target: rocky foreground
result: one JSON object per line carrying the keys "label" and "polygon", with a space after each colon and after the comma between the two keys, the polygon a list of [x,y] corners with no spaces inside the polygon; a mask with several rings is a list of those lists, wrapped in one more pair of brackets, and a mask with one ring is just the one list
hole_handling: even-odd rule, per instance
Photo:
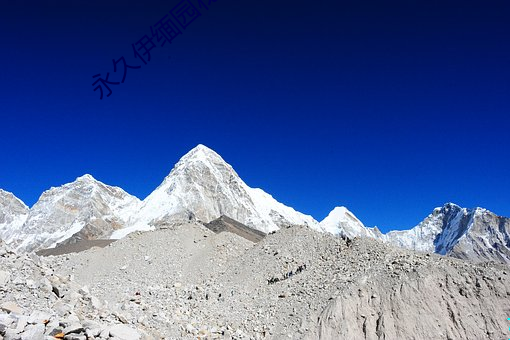
{"label": "rocky foreground", "polygon": [[508,267],[495,264],[478,265],[432,254],[417,253],[396,248],[371,239],[345,240],[304,227],[282,228],[256,244],[228,232],[216,234],[199,224],[188,223],[171,225],[157,231],[133,234],[102,249],[95,248],[81,253],[46,257],[14,254],[3,245],[0,249],[0,339],[162,339],[466,339],[508,339],[507,320],[510,315],[510,288]]}

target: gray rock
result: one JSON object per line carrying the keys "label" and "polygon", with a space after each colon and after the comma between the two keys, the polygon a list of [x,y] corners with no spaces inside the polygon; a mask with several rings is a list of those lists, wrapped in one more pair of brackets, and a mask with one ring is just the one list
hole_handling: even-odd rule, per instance
{"label": "gray rock", "polygon": [[0,286],[5,286],[10,280],[10,276],[11,276],[9,272],[1,270],[0,273]]}
{"label": "gray rock", "polygon": [[40,311],[33,311],[28,318],[27,322],[31,324],[37,324],[42,323],[40,324],[48,323],[51,317],[49,313],[44,312]]}
{"label": "gray rock", "polygon": [[22,314],[23,312],[23,311],[16,303],[12,301],[7,301],[9,302],[4,302],[4,303],[0,305],[0,309],[1,309],[8,312],[16,314]]}
{"label": "gray rock", "polygon": [[87,336],[85,335],[69,334],[64,337],[64,340],[87,340]]}
{"label": "gray rock", "polygon": [[23,333],[21,335],[21,339],[24,340],[44,340],[45,325],[41,324],[36,324],[34,325],[28,325],[25,329]]}
{"label": "gray rock", "polygon": [[63,333],[67,335],[67,334],[74,333],[78,334],[85,331],[85,330],[81,324],[71,324],[71,325],[65,328],[64,327]]}
{"label": "gray rock", "polygon": [[137,331],[128,326],[124,325],[116,325],[111,327],[109,332],[110,336],[117,338],[120,340],[139,340],[141,337],[140,333]]}
{"label": "gray rock", "polygon": [[12,329],[7,329],[4,335],[4,340],[21,340],[21,337],[19,333]]}

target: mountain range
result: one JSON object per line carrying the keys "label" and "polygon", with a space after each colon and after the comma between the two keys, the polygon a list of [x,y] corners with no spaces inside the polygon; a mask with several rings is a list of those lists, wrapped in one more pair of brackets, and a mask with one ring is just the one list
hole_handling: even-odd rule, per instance
{"label": "mountain range", "polygon": [[198,145],[181,158],[161,184],[146,198],[142,201],[117,187],[107,185],[87,175],[77,178],[74,182],[45,191],[31,209],[11,193],[0,190],[0,239],[21,251],[35,251],[81,240],[106,239],[119,239],[134,231],[153,230],[165,225],[185,221],[211,222],[223,216],[265,233],[271,232],[290,225],[304,225],[321,232],[327,232],[346,238],[369,237],[404,248],[424,252],[431,252],[476,261],[494,261],[510,264],[510,218],[501,217],[483,208],[466,209],[450,203],[436,209],[417,226],[409,230],[392,231],[383,235],[377,228],[368,228],[345,207],[337,207],[320,223],[313,218],[279,202],[263,190],[249,187],[220,155],[203,145]]}

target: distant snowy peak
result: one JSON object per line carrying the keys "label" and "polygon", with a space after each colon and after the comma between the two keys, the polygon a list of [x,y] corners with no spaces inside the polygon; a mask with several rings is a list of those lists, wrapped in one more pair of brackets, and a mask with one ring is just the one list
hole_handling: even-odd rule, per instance
{"label": "distant snowy peak", "polygon": [[491,212],[482,208],[466,209],[452,203],[448,203],[441,207],[437,208],[423,221],[413,229],[400,231],[393,231],[383,236],[385,241],[404,248],[420,251],[434,252],[443,255],[449,255],[475,261],[483,261],[492,260],[506,263],[510,263],[510,219],[498,216]]}
{"label": "distant snowy peak", "polygon": [[116,233],[112,237],[122,237],[126,233],[135,230],[145,230],[178,220],[197,220],[205,222],[210,222],[224,215],[234,219],[248,226],[267,233],[287,224],[298,224],[315,226],[319,223],[310,216],[302,214],[278,202],[271,196],[260,189],[253,189],[246,185],[230,165],[224,161],[222,157],[204,145],[198,145],[181,158],[159,187],[144,200],[140,211],[132,222],[130,228]]}
{"label": "distant snowy peak", "polygon": [[5,240],[9,237],[10,234],[18,232],[26,220],[28,215],[29,209],[22,201],[13,194],[4,190],[0,189],[0,239]]}
{"label": "distant snowy peak", "polygon": [[125,227],[126,222],[125,217],[131,215],[139,208],[140,202],[137,198],[128,194],[120,188],[109,186],[96,180],[89,174],[78,178],[74,182],[66,184],[60,187],[54,187],[44,192],[36,204],[32,207],[22,228],[8,238],[7,242],[11,243],[20,250],[29,251],[51,247],[63,242],[73,242],[79,239],[87,239],[108,238],[113,231]]}
{"label": "distant snowy peak", "polygon": [[349,238],[358,237],[363,237],[380,238],[381,234],[377,228],[366,228],[361,221],[351,212],[344,206],[334,208],[325,219],[321,221],[319,225],[321,230],[340,236]]}

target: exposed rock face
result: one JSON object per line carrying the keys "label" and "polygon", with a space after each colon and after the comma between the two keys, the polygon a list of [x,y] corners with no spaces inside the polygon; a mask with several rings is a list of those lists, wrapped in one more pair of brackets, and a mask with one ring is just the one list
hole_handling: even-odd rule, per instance
{"label": "exposed rock face", "polygon": [[53,247],[62,242],[70,243],[83,239],[109,238],[113,231],[124,227],[126,223],[124,217],[129,215],[137,209],[139,203],[138,199],[128,194],[120,188],[108,186],[96,180],[90,174],[78,178],[75,182],[51,189],[43,193],[39,200],[30,210],[28,217],[22,228],[5,240],[21,251],[30,251]]}
{"label": "exposed rock face", "polygon": [[209,223],[204,224],[204,226],[216,233],[225,232],[230,232],[242,237],[253,242],[258,242],[264,238],[266,234],[262,232],[252,228],[250,228],[226,216],[221,216],[221,217]]}
{"label": "exposed rock face", "polygon": [[508,300],[508,284],[502,281],[508,276],[501,277],[502,271],[497,272],[496,277],[476,275],[482,270],[460,264],[452,266],[437,265],[433,267],[421,262],[417,267],[409,268],[411,273],[406,280],[387,275],[376,278],[374,282],[351,288],[333,300],[320,316],[318,332],[311,338],[328,339],[453,339],[457,340],[484,339],[499,339],[508,338],[506,316],[510,310],[504,302]]}
{"label": "exposed rock face", "polygon": [[441,208],[437,208],[426,219],[413,229],[404,231],[391,231],[382,238],[393,244],[406,248],[421,251],[435,252],[442,255],[448,255],[474,261],[492,261],[510,263],[510,219],[498,216],[487,210],[479,208],[471,209],[462,208],[454,204],[450,203]]}
{"label": "exposed rock face", "polygon": [[404,248],[422,252],[432,252],[442,255],[451,256],[476,262],[491,261],[510,264],[510,219],[499,216],[485,209],[480,208],[470,209],[462,208],[452,203],[448,203],[444,206],[436,209],[423,221],[417,226],[409,230],[391,231],[384,235],[376,228],[368,228],[348,210],[344,207],[336,207],[320,224],[320,230],[344,237],[367,237],[380,240]]}
{"label": "exposed rock face", "polygon": [[23,202],[11,193],[0,189],[0,240],[5,240],[10,238],[18,232],[27,218],[29,209]]}
{"label": "exposed rock face", "polygon": [[217,153],[203,145],[199,145],[183,156],[160,186],[144,200],[141,209],[132,222],[133,228],[116,233],[113,237],[122,237],[127,232],[134,230],[147,230],[149,225],[154,227],[172,221],[188,221],[193,220],[207,223],[224,215],[228,216],[250,227],[267,233],[275,230],[284,225],[292,224],[305,225],[317,227],[317,222],[310,216],[302,214],[278,202],[268,194],[261,190],[248,187],[241,179],[231,166],[224,161]]}

